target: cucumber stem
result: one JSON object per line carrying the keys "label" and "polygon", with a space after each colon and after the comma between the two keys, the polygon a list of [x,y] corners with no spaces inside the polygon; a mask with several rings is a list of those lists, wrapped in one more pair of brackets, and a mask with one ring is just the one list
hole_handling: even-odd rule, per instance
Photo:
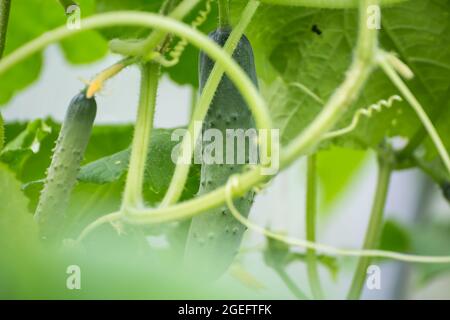
{"label": "cucumber stem", "polygon": [[[385,155],[380,155],[378,158],[378,176],[376,190],[372,207],[369,224],[368,225],[364,242],[363,249],[369,250],[370,249],[376,249],[383,224],[383,216],[392,170],[392,161],[388,153]],[[359,259],[356,271],[354,275],[350,290],[348,294],[348,299],[354,300],[359,299],[365,282],[367,269],[370,263],[371,259],[370,257],[363,257]]]}
{"label": "cucumber stem", "polygon": [[135,207],[139,207],[143,206],[143,184],[145,167],[150,139],[151,132],[153,127],[154,113],[155,109],[160,67],[159,64],[151,62],[143,65],[141,72],[141,80],[140,97],[136,123],[132,145],[132,151],[130,157],[129,169],[125,186],[122,206],[126,208],[130,206]]}
{"label": "cucumber stem", "polygon": [[230,22],[229,15],[230,17],[229,8],[229,0],[218,0],[219,23],[219,28],[225,28],[230,27]]}
{"label": "cucumber stem", "polygon": [[[306,201],[306,237],[307,241],[314,242],[316,241],[316,226],[317,204],[316,206],[317,198],[317,169],[316,171],[317,158],[316,153],[307,158],[307,178]],[[318,272],[317,259],[316,251],[313,249],[307,249],[306,254],[306,261],[309,282],[314,299],[323,299],[323,293]]]}

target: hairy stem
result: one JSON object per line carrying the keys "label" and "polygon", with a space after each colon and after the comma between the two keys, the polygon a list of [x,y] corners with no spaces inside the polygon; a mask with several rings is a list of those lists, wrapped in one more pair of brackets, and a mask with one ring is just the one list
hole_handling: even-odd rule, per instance
{"label": "hairy stem", "polygon": [[[316,161],[317,156],[315,154],[308,157],[307,162],[307,174],[306,209],[306,237],[307,241],[314,242],[316,241],[316,226],[317,204],[317,178]],[[318,272],[317,256],[314,249],[307,249],[306,256],[306,260],[309,282],[314,299],[323,299],[324,295],[322,289]]]}
{"label": "hairy stem", "polygon": [[219,22],[219,27],[222,28],[228,27],[230,26],[229,11],[229,0],[218,0]]}
{"label": "hairy stem", "polygon": [[[336,9],[353,8],[357,8],[361,1],[359,0],[259,0],[263,3],[276,5],[289,6],[300,6],[304,7],[325,8]],[[410,1],[408,0],[380,0],[380,5],[392,5],[403,2]]]}
{"label": "hairy stem", "polygon": [[126,208],[130,206],[137,207],[143,206],[142,192],[143,186],[143,180],[151,132],[153,125],[160,66],[154,63],[149,63],[142,66],[141,75],[141,80],[140,97],[138,109],[137,118],[132,145],[132,149],[130,158],[129,169],[125,186],[122,206]]}
{"label": "hairy stem", "polygon": [[[190,148],[188,146],[194,146],[198,138],[200,131],[195,132],[195,129],[201,129],[201,126],[195,126],[196,123],[203,123],[205,116],[224,73],[224,67],[218,64],[215,64],[203,89],[200,97],[194,110],[188,129],[188,134],[184,136],[182,143],[182,149]],[[176,167],[169,187],[161,204],[162,208],[177,202],[184,188],[188,176],[190,165],[179,162]],[[259,5],[257,1],[251,0],[245,9],[239,23],[233,30],[225,44],[223,49],[231,57],[246,28],[250,22]],[[191,147],[191,157],[194,150]],[[265,126],[271,126],[268,122]]]}
{"label": "hairy stem", "polygon": [[[381,155],[378,160],[378,176],[377,185],[371,212],[370,218],[365,237],[363,248],[366,249],[373,249],[377,247],[382,227],[384,209],[387,196],[392,169],[392,162],[389,156]],[[371,261],[370,257],[364,257],[359,259],[358,265],[353,278],[350,290],[348,294],[348,299],[359,299],[365,282],[367,269]]]}
{"label": "hairy stem", "polygon": [[378,62],[381,67],[386,74],[415,111],[428,133],[438,152],[449,174],[450,172],[450,158],[444,145],[436,129],[426,113],[420,103],[406,85],[386,58],[386,53],[380,52],[378,56]]}
{"label": "hairy stem", "polygon": [[6,37],[7,31],[10,12],[11,2],[11,0],[0,0],[0,60],[2,57],[5,49],[6,41]]}

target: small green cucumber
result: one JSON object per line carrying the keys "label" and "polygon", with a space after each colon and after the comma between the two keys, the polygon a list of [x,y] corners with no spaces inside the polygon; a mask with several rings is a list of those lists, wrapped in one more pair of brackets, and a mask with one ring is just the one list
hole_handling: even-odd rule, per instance
{"label": "small green cucumber", "polygon": [[[208,279],[215,279],[224,273],[233,261],[239,249],[245,229],[232,215],[226,205],[209,211],[193,218],[191,222],[184,255],[186,266],[189,270],[197,271]],[[223,149],[225,159],[226,147],[226,129],[255,129],[255,123],[250,110],[240,93],[229,78],[225,74],[220,82],[204,122],[203,131],[213,128],[218,130],[222,133],[224,145]],[[201,181],[198,195],[206,194],[227,183],[229,176],[239,173],[244,169],[245,164],[203,164],[201,170]],[[257,85],[257,79],[252,47],[247,38],[243,36],[240,40],[233,54],[233,58],[247,74],[255,85]],[[200,52],[199,65],[199,72],[200,90],[202,90],[215,64],[206,54]],[[234,200],[237,208],[243,216],[247,216],[253,203],[254,193],[250,192],[243,197]],[[220,28],[208,35],[212,40],[223,47],[231,32],[231,28]],[[250,144],[255,141],[246,141],[245,148],[245,161],[248,161]],[[210,143],[203,142],[203,147]],[[235,156],[237,151],[235,144]]]}
{"label": "small green cucumber", "polygon": [[86,98],[84,90],[74,97],[70,103],[55,146],[51,163],[48,169],[44,187],[42,191],[36,211],[35,218],[39,226],[40,234],[43,239],[59,239],[61,227],[65,216],[65,212],[70,196],[72,190],[76,182],[77,176],[91,133],[97,110],[96,102],[94,98]]}

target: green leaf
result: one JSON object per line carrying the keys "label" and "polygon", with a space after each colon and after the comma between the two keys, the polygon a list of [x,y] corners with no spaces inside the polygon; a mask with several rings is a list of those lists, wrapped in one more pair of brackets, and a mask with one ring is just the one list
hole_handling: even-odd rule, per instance
{"label": "green leaf", "polygon": [[38,240],[37,236],[36,226],[33,220],[32,215],[28,212],[27,207],[28,200],[22,192],[20,182],[15,178],[13,173],[8,169],[6,165],[0,163],[0,189],[2,190],[0,193],[0,245],[2,253],[8,250],[15,249],[16,246],[26,243],[32,243]]}
{"label": "green leaf", "polygon": [[[352,58],[352,51],[355,46],[358,18],[357,10],[325,10],[265,5],[261,5],[247,32],[255,48],[258,72],[264,83],[263,88],[265,96],[269,98],[269,105],[274,121],[274,125],[282,130],[282,142],[287,143],[309,124],[323,107],[321,103],[293,84],[298,83],[306,87],[325,102],[342,81]],[[442,103],[445,99],[450,80],[450,29],[448,22],[450,11],[450,2],[443,0],[420,1],[414,0],[383,9],[382,28],[380,32],[380,41],[383,49],[396,52],[403,61],[410,65],[416,77],[407,84],[424,105],[427,112],[432,114],[435,109],[444,110]],[[357,129],[350,134],[334,141],[340,145],[364,148],[377,146],[385,136],[401,136],[410,138],[421,126],[414,112],[404,101],[361,122]],[[341,128],[348,125],[356,110],[388,98],[398,93],[383,73],[378,70],[371,76],[360,98],[345,115],[336,128]],[[238,15],[243,5],[238,1],[234,1],[234,16]],[[448,123],[450,119],[441,119],[442,123]],[[448,140],[448,135],[443,138]]]}
{"label": "green leaf", "polygon": [[[153,203],[160,201],[167,190],[171,180],[175,167],[171,158],[172,150],[179,143],[176,141],[171,141],[171,135],[173,130],[163,129],[155,129],[152,133],[144,179],[144,192],[147,200]],[[92,162],[82,167],[78,177],[79,181],[91,183],[102,184],[114,182],[120,180],[127,173],[130,153],[130,149],[127,149]],[[182,199],[190,198],[197,193],[199,183],[200,169],[200,165],[193,165],[190,172]]]}
{"label": "green leaf", "polygon": [[[7,37],[5,55],[9,54],[21,46],[39,36],[49,30],[66,24],[67,18],[63,8],[58,1],[40,0],[29,0],[25,1],[15,1],[12,5]],[[13,96],[30,85],[39,78],[43,65],[43,53],[38,53],[20,63],[0,76],[0,105],[6,104]],[[64,55],[70,63],[79,64],[92,62],[104,57],[107,52],[107,42],[95,31],[87,31],[63,41],[61,45]],[[80,7],[82,19],[94,13],[94,3],[90,0],[76,0]]]}
{"label": "green leaf", "polygon": [[10,166],[20,176],[22,172],[24,165],[32,154],[36,154],[40,151],[41,143],[52,131],[52,128],[44,121],[39,119],[29,123],[24,131],[20,133],[17,137],[6,145],[0,154],[0,160]]}
{"label": "green leaf", "polygon": [[[384,223],[380,242],[379,249],[419,255],[434,256],[446,256],[450,255],[450,249],[448,245],[450,241],[450,225],[449,221],[439,221],[431,222],[423,221],[413,226],[407,226],[397,221],[392,220],[388,220]],[[414,264],[415,271],[418,275],[419,283],[424,284],[436,277],[446,273],[450,272],[450,268],[449,264]]]}
{"label": "green leaf", "polygon": [[327,210],[339,197],[346,189],[348,185],[366,162],[367,158],[367,153],[360,150],[346,149],[338,147],[334,147],[329,149],[320,151],[317,157],[317,171],[323,195],[320,202],[323,210]]}
{"label": "green leaf", "polygon": [[401,252],[406,252],[410,251],[411,247],[411,242],[410,233],[408,229],[403,226],[399,223],[393,220],[388,220],[384,222],[384,223],[381,235],[379,249],[383,250]]}

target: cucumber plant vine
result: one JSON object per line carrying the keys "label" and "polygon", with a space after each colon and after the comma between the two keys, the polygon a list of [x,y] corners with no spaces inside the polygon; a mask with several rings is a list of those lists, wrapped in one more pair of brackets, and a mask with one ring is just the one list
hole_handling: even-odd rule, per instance
{"label": "cucumber plant vine", "polygon": [[[317,162],[316,153],[321,142],[350,134],[359,124],[362,117],[370,121],[373,112],[392,107],[395,102],[406,101],[416,113],[438,153],[448,175],[450,171],[450,158],[441,137],[419,101],[401,78],[410,79],[414,73],[394,54],[385,52],[378,43],[379,31],[366,25],[371,13],[366,9],[372,6],[394,5],[406,0],[272,0],[249,0],[222,47],[197,30],[207,19],[213,0],[166,0],[159,14],[130,11],[97,14],[82,20],[82,29],[76,30],[59,27],[36,38],[0,60],[0,75],[47,46],[71,37],[83,31],[121,25],[145,27],[153,30],[145,38],[130,40],[115,39],[109,42],[111,52],[122,54],[124,58],[94,76],[83,93],[88,101],[103,89],[104,83],[131,65],[139,65],[141,78],[140,94],[127,174],[120,209],[102,216],[87,226],[78,237],[78,245],[101,224],[118,222],[131,225],[154,225],[184,220],[203,214],[208,210],[225,206],[239,223],[251,230],[288,245],[306,248],[307,270],[313,297],[319,299],[326,297],[318,272],[318,254],[352,256],[359,259],[348,296],[349,299],[358,299],[361,295],[367,268],[372,258],[386,258],[415,263],[450,263],[450,256],[422,256],[377,249],[382,227],[384,210],[391,175],[401,160],[402,151],[395,151],[386,139],[376,150],[378,160],[378,179],[364,244],[361,250],[342,249],[316,242],[317,198]],[[270,161],[250,166],[246,170],[230,176],[225,184],[188,200],[180,201],[192,165],[177,161],[167,190],[158,206],[148,207],[144,198],[144,179],[148,153],[152,135],[158,85],[162,69],[176,66],[183,58],[183,53],[189,43],[197,47],[215,61],[196,102],[186,135],[182,138],[179,160],[183,157],[192,158],[196,142],[201,133],[201,127],[195,123],[204,123],[217,91],[224,79],[231,80],[251,112],[257,129],[271,130],[274,126],[268,104],[248,75],[232,57],[261,3],[283,6],[299,6],[319,8],[357,8],[359,12],[357,41],[352,60],[343,80],[326,102],[300,82],[289,84],[305,93],[323,106],[312,122],[278,151],[270,138],[258,138],[259,149],[266,151],[269,156],[279,151],[280,169],[286,169],[302,156],[307,156],[306,229],[306,240],[296,239],[259,226],[248,219],[245,212],[240,212],[235,202],[247,194],[257,191],[273,178],[264,174],[264,169],[271,166]],[[377,70],[382,70],[399,93],[355,112],[350,125],[339,130],[334,129],[360,95],[370,77]],[[3,51],[10,1],[0,0],[0,59]],[[218,0],[219,16],[218,28],[225,29],[231,24],[228,0]],[[203,5],[190,25],[182,22],[199,4]],[[48,179],[41,198],[45,202],[54,188]],[[305,297],[303,293],[290,284],[297,296]],[[37,217],[41,217],[43,208],[39,206]],[[55,169],[52,164],[47,179]],[[45,224],[58,223],[56,219]],[[173,46],[174,37],[179,39]],[[72,171],[71,180],[76,178]],[[79,168],[79,161],[73,166]],[[61,157],[56,151],[55,158]],[[191,150],[186,156],[185,150]]]}

